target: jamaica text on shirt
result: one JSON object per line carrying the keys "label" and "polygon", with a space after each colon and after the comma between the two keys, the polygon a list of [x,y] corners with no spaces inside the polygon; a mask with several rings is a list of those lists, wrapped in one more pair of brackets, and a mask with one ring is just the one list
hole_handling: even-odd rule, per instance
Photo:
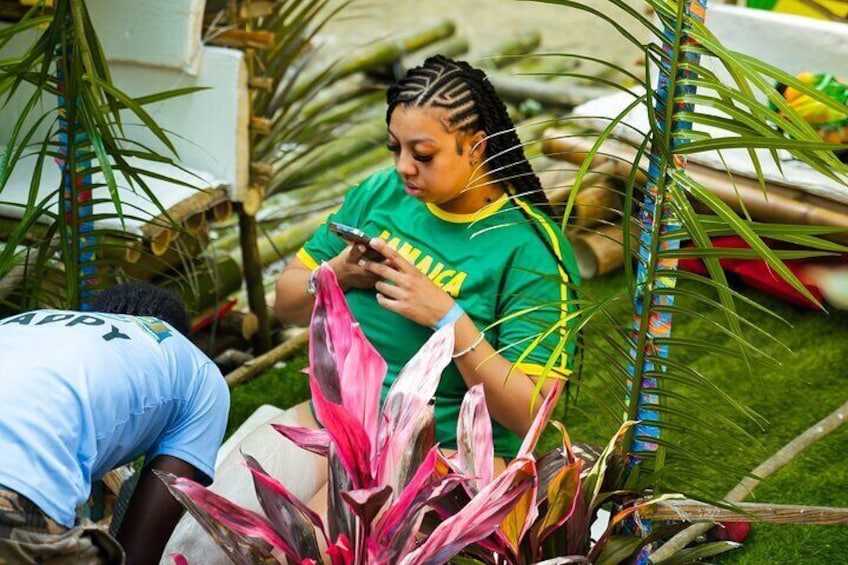
{"label": "jamaica text on shirt", "polygon": [[397,237],[393,237],[389,230],[384,230],[379,237],[387,241],[388,245],[397,252],[448,294],[455,298],[459,296],[462,285],[468,276],[466,272],[447,268],[442,262],[437,262],[432,256],[424,254],[421,249],[414,247],[407,242],[403,242]]}

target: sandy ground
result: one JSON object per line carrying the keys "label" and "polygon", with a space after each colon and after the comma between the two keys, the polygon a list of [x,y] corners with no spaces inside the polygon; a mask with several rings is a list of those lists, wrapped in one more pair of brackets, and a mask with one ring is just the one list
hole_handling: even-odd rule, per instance
{"label": "sandy ground", "polygon": [[[529,0],[355,0],[342,15],[329,25],[324,36],[326,48],[334,52],[342,52],[381,38],[396,36],[448,19],[456,24],[458,34],[468,38],[471,48],[465,59],[472,63],[508,38],[522,31],[535,30],[542,35],[542,44],[538,52],[573,52],[614,60],[624,66],[631,67],[640,57],[639,49],[622,39],[617,31],[595,16],[573,8]],[[594,0],[584,3],[603,10],[621,21],[625,20],[605,0]],[[630,4],[639,5],[638,1],[632,0]]]}

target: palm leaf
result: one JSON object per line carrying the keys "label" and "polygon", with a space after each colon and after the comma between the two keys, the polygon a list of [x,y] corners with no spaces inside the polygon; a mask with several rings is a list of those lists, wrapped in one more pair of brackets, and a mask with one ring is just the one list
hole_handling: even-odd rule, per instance
{"label": "palm leaf", "polygon": [[[667,234],[661,228],[659,212],[654,217],[651,232],[644,232],[646,222],[638,221],[643,233],[636,259],[639,273],[625,261],[627,293],[642,295],[642,324],[627,328],[626,321],[634,312],[622,307],[622,300],[611,300],[584,313],[587,354],[599,356],[601,368],[592,387],[580,388],[600,406],[610,423],[620,424],[622,409],[633,420],[639,407],[639,395],[626,393],[628,381],[635,392],[651,379],[657,380],[655,408],[662,416],[649,424],[659,432],[659,451],[639,452],[643,459],[642,477],[667,477],[654,484],[698,485],[696,469],[705,467],[696,454],[684,449],[679,434],[718,429],[749,439],[737,421],[688,402],[686,387],[699,387],[746,418],[762,420],[711,384],[709,375],[702,375],[680,360],[697,355],[727,355],[743,359],[751,366],[777,363],[758,346],[761,332],[736,312],[736,304],[753,302],[731,288],[718,260],[723,257],[758,258],[804,297],[813,298],[784,263],[789,259],[845,252],[845,246],[823,239],[836,231],[826,228],[765,224],[740,216],[705,187],[686,175],[681,157],[710,151],[745,150],[765,191],[762,160],[777,160],[777,150],[786,151],[822,175],[845,184],[846,167],[831,154],[838,146],[822,142],[812,127],[793,111],[773,87],[778,82],[792,86],[827,107],[844,111],[836,102],[778,68],[725,48],[702,23],[684,11],[685,2],[646,0],[641,7],[653,9],[660,25],[641,16],[642,8],[619,0],[609,0],[603,8],[565,0],[544,0],[591,14],[632,44],[635,54],[645,54],[654,67],[666,66],[670,82],[665,90],[656,89],[647,70],[643,79],[600,58],[570,54],[561,55],[614,69],[642,91],[626,110],[600,127],[573,184],[578,187],[606,139],[619,136],[626,113],[640,104],[648,117],[648,131],[628,133],[638,147],[637,164],[650,152],[647,163],[652,167],[656,183],[654,196],[636,182],[636,165],[625,183],[622,215],[627,226],[651,198],[677,223]],[[657,336],[647,321],[661,313],[672,319],[695,319],[717,339],[697,340]],[[673,262],[682,257],[698,257],[705,263],[708,277],[658,268],[661,261]],[[709,239],[720,235],[738,235],[750,246],[746,251],[713,248]],[[563,225],[567,225],[577,191],[571,190]],[[767,240],[801,247],[775,250]],[[709,209],[714,217],[696,213],[693,202]],[[673,464],[674,474],[662,473],[665,458]],[[625,249],[631,249],[629,230],[624,229]],[[677,242],[691,242],[691,247],[677,249]],[[662,50],[657,43],[664,39],[669,43]]]}
{"label": "palm leaf", "polygon": [[[7,45],[13,37],[32,37],[28,48],[19,56],[0,61],[0,82],[4,109],[16,108],[18,114],[0,164],[0,195],[8,182],[15,166],[28,156],[35,156],[34,174],[22,220],[22,229],[15,231],[8,243],[13,246],[31,236],[37,224],[52,223],[57,227],[44,234],[46,238],[33,243],[38,251],[31,268],[55,283],[47,285],[38,280],[26,280],[20,292],[20,307],[46,303],[63,307],[77,307],[92,290],[110,282],[101,278],[100,267],[107,263],[120,270],[114,247],[115,240],[106,220],[115,219],[122,223],[131,218],[146,222],[151,218],[124,209],[119,185],[127,183],[158,209],[158,214],[168,219],[167,212],[147,185],[145,178],[157,178],[140,166],[130,165],[129,158],[153,161],[176,166],[174,146],[169,137],[143,109],[143,105],[190,93],[194,88],[147,95],[136,100],[122,92],[112,82],[107,61],[90,20],[85,3],[80,0],[56,0],[51,16],[40,16],[41,10],[33,10],[20,22],[3,29],[0,42]],[[123,135],[122,123],[125,116],[134,116],[172,153],[168,156],[141,147]],[[45,157],[66,161],[66,190],[46,190],[40,186]],[[63,116],[68,134],[62,139],[53,124]],[[0,276],[9,270],[9,254],[0,255]],[[110,198],[105,202],[90,194],[100,188],[106,188]],[[44,97],[60,96],[65,100],[64,109]],[[54,74],[55,61],[61,61],[62,80]],[[103,183],[92,182],[95,173],[103,176]],[[126,240],[138,240],[139,235],[128,234]],[[85,235],[85,246],[78,245],[81,235]],[[90,210],[94,204],[101,206],[94,214]],[[36,208],[32,203],[42,199],[44,203]],[[158,173],[158,178],[172,180]]]}

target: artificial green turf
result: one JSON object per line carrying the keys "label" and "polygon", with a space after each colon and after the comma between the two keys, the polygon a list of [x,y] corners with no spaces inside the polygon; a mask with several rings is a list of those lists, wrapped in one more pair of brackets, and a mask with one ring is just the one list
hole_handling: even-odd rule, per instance
{"label": "artificial green turf", "polygon": [[[723,389],[767,419],[765,430],[741,418],[710,397],[690,390],[686,394],[698,394],[709,409],[732,415],[753,437],[742,450],[729,450],[724,444],[699,442],[683,437],[683,442],[703,455],[704,469],[710,469],[716,460],[751,470],[788,442],[845,402],[848,389],[848,312],[822,313],[793,307],[760,293],[746,290],[745,294],[790,322],[790,327],[745,304],[738,305],[738,312],[787,345],[792,353],[762,337],[750,337],[761,349],[782,363],[781,370],[757,370],[749,375],[743,361],[690,352],[681,352],[678,358],[711,378]],[[848,507],[848,473],[845,468],[848,451],[848,428],[843,427],[812,446],[798,458],[755,489],[747,501]],[[746,565],[783,564],[826,565],[848,562],[848,526],[757,525],[742,549],[718,560],[724,563]],[[300,372],[306,362],[305,356],[299,356],[280,369],[275,369],[233,391],[230,430],[234,428],[262,403],[290,406],[307,397],[308,389],[305,375]],[[591,416],[597,412],[581,393],[576,407],[570,407],[564,418],[573,440],[591,443],[604,443],[612,431],[609,426]],[[679,318],[674,321],[674,334],[712,340],[724,340],[706,321]],[[599,300],[622,287],[625,278],[619,275],[586,283],[584,294]],[[702,473],[706,477],[700,486],[720,496],[735,485],[736,477],[729,473],[715,471]],[[589,350],[585,362],[583,385],[587,391],[596,384],[591,377],[600,362]],[[715,312],[703,312],[712,318],[718,317]],[[593,332],[587,331],[586,340],[591,341]]]}

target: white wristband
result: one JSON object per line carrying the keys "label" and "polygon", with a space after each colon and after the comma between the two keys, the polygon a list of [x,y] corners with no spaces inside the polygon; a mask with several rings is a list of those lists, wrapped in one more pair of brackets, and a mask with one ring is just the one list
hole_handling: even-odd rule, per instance
{"label": "white wristband", "polygon": [[452,358],[455,359],[459,358],[475,350],[476,347],[484,340],[485,336],[483,332],[481,331],[476,339],[466,348],[452,355]]}

